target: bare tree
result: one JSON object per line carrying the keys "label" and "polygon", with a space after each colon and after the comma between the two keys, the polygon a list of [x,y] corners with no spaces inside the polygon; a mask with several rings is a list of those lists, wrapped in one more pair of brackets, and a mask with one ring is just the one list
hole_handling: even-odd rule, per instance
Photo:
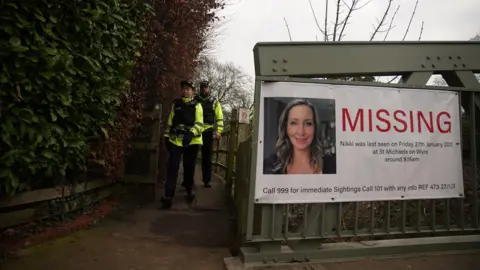
{"label": "bare tree", "polygon": [[214,17],[213,22],[209,25],[205,31],[205,45],[203,49],[200,53],[200,57],[205,56],[209,56],[214,54],[217,47],[217,43],[223,36],[227,29],[226,27],[230,20],[225,15],[224,11],[229,8],[239,3],[242,0],[217,0],[218,7],[215,9],[210,11]]}
{"label": "bare tree", "polygon": [[[325,0],[325,11],[324,26],[321,25],[312,2],[312,0],[309,0],[310,8],[317,28],[323,37],[323,41],[341,41],[346,35],[347,26],[351,23],[353,16],[356,12],[368,5],[373,0],[336,0],[335,5],[335,14],[334,19],[329,26],[329,0]],[[394,23],[397,14],[400,9],[400,5],[397,5],[396,9],[392,9],[395,0],[388,0],[387,4],[381,16],[376,19],[376,23],[372,25],[373,30],[369,36],[369,41],[373,41],[377,39],[377,37],[384,33],[383,40],[385,41],[389,35],[392,29],[396,27]],[[411,13],[410,19],[403,36],[402,41],[406,39],[410,30],[420,0],[416,0],[415,5]],[[329,78],[332,79],[354,81],[374,81],[379,79],[372,76],[348,78],[343,77]],[[421,40],[425,23],[422,21],[418,40]],[[284,19],[289,35],[291,42],[291,36],[288,23],[284,17]],[[386,82],[391,83],[398,79],[397,75]],[[318,37],[316,34],[316,39],[318,42]]]}
{"label": "bare tree", "polygon": [[[353,15],[373,1],[374,0],[335,0],[335,13],[333,21],[329,24],[329,0],[325,0],[325,9],[324,22],[323,26],[321,25],[312,2],[312,0],[309,0],[310,9],[312,13],[317,29],[323,37],[323,41],[342,41],[346,34],[347,27],[352,21]],[[383,40],[385,41],[391,32],[396,26],[394,23],[396,16],[400,9],[400,4],[394,10],[393,7],[395,0],[388,0],[385,8],[381,16],[376,19],[376,23],[371,26],[373,30],[370,34],[368,40],[373,41],[383,34]],[[419,0],[416,0],[415,5],[411,13],[410,19],[403,36],[402,41],[404,41],[407,37],[413,22],[419,2]],[[362,81],[373,81],[377,78],[370,76],[365,77],[349,78],[330,78],[330,79]],[[423,33],[424,23],[422,20],[420,34],[417,40],[420,40]],[[289,32],[290,41],[291,37],[289,29],[288,23],[284,17],[286,27]],[[396,80],[399,76],[396,76],[388,81],[390,83]],[[318,37],[316,34],[316,38],[318,42]]]}
{"label": "bare tree", "polygon": [[[329,26],[329,0],[325,0],[325,11],[324,26],[320,25],[318,17],[312,2],[312,0],[309,0],[310,8],[318,30],[323,36],[324,41],[341,41],[346,35],[347,26],[352,22],[353,16],[356,12],[360,10],[373,1],[371,0],[335,0],[335,14],[333,20]],[[373,30],[369,36],[369,40],[372,41],[376,39],[381,33],[385,33],[383,39],[385,40],[395,26],[394,21],[401,5],[397,5],[396,9],[392,8],[394,4],[395,0],[388,0],[385,8],[381,16],[376,19],[376,23],[372,26]],[[416,2],[402,40],[405,40],[408,34],[420,0],[417,0]],[[422,23],[422,30],[423,28],[423,21]]]}
{"label": "bare tree", "polygon": [[212,95],[216,96],[219,100],[227,113],[233,109],[244,108],[252,108],[253,104],[253,91],[252,80],[248,74],[240,67],[230,62],[222,63],[212,57],[202,56],[196,71],[195,78],[197,80],[208,80],[212,91]]}

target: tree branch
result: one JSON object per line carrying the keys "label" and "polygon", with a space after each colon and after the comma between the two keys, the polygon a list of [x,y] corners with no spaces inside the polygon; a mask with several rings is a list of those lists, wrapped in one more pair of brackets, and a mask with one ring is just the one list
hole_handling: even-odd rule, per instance
{"label": "tree branch", "polygon": [[420,41],[422,37],[424,26],[424,21],[422,21],[421,29],[420,32],[419,36],[418,41]]}
{"label": "tree branch", "polygon": [[[378,23],[377,27],[374,27],[374,31],[371,36],[369,41],[371,41],[375,38],[376,34],[380,31],[383,26],[384,26],[386,18],[389,13],[393,0],[389,0],[388,4],[380,21],[378,21]],[[388,29],[387,30],[388,32]]]}
{"label": "tree branch", "polygon": [[340,4],[341,0],[337,0],[336,16],[334,26],[333,41],[336,41],[337,33],[337,29],[339,28],[339,24],[340,8]]}
{"label": "tree branch", "polygon": [[325,41],[328,41],[328,6],[329,0],[326,0],[325,17],[324,25],[325,33],[326,33],[325,36]]}
{"label": "tree branch", "polygon": [[[328,40],[328,36],[326,32],[326,30],[322,29],[320,25],[319,24],[316,14],[313,7],[312,2],[313,1],[309,0],[310,8],[312,12],[312,14],[314,18],[316,25],[318,29],[324,36],[324,40],[326,41]],[[328,4],[328,0],[327,1],[327,6]]]}
{"label": "tree branch", "polygon": [[344,34],[343,34],[345,30],[349,20],[351,17],[353,12],[358,10],[364,7],[372,1],[370,0],[368,1],[363,5],[359,7],[357,6],[360,2],[362,0],[352,0],[350,7],[345,1],[346,0],[341,0],[348,9],[348,12],[342,23],[342,28],[340,32],[339,37],[337,40],[337,41],[341,41],[342,37],[343,39]]}
{"label": "tree branch", "polygon": [[218,98],[218,99],[225,108],[235,108],[249,106],[253,101],[253,93],[248,89],[251,89],[250,78],[248,74],[241,68],[230,62],[223,63],[211,57],[205,56],[198,60],[200,62],[196,69],[194,80],[203,80],[207,79],[210,83],[210,87],[212,91],[212,95]]}
{"label": "tree branch", "polygon": [[403,38],[402,41],[404,41],[407,36],[408,33],[413,19],[415,15],[416,11],[419,1],[420,0],[417,0],[415,4],[415,6],[410,18],[409,23],[407,27]]}
{"label": "tree branch", "polygon": [[[369,4],[369,3],[373,1],[371,0],[368,1],[364,4],[363,5],[356,8],[355,10],[358,10],[363,8]],[[357,0],[357,2],[360,2],[360,0]]]}
{"label": "tree branch", "polygon": [[387,38],[390,32],[395,26],[393,26],[393,23],[396,16],[400,8],[400,5],[398,5],[396,10],[393,15],[390,21],[387,31],[383,40],[385,41]]}
{"label": "tree branch", "polygon": [[[413,9],[412,16],[410,16],[410,20],[408,23],[407,30],[406,28],[405,33],[403,36],[402,41],[405,41],[406,36],[407,38],[408,30],[409,30],[412,23],[413,17],[414,17],[417,10],[418,2],[420,0],[417,0],[417,2],[415,2],[415,6]],[[423,29],[423,24],[424,22],[422,20],[422,27],[420,30],[420,34],[418,38],[418,40],[420,40],[422,39]],[[387,82],[390,83],[391,83],[399,77],[399,75],[392,77],[394,78]],[[397,12],[400,7],[398,5]],[[385,38],[387,38],[387,35],[385,35]],[[396,14],[397,14],[396,10],[395,13]],[[392,20],[393,22],[393,17]],[[387,33],[388,35],[388,32]]]}
{"label": "tree branch", "polygon": [[292,41],[291,33],[289,27],[289,26],[285,17],[284,16],[284,21],[287,29],[290,41]]}
{"label": "tree branch", "polygon": [[[415,6],[409,21],[409,23],[406,30],[404,35],[402,39],[402,41],[404,41],[407,35],[411,25],[413,19],[415,15],[416,11],[419,1],[420,0],[417,0],[415,4]],[[388,82],[389,83],[391,83],[399,77],[399,75],[397,75]],[[422,26],[419,38],[420,41],[421,37],[421,36],[423,32],[423,23],[422,21]]]}

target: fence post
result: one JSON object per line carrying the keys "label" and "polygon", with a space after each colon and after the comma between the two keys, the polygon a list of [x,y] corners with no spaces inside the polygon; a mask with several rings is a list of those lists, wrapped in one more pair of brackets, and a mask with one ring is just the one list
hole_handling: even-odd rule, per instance
{"label": "fence post", "polygon": [[151,180],[154,184],[154,200],[156,201],[160,200],[161,195],[159,179],[159,175],[158,171],[159,171],[158,165],[160,156],[160,146],[159,144],[161,140],[161,135],[162,135],[160,130],[162,126],[162,114],[163,104],[160,103],[155,106],[154,115],[159,118],[157,122],[152,126],[152,138],[151,142],[156,143],[156,147],[154,152],[150,156],[150,170],[149,172]]}
{"label": "fence post", "polygon": [[219,169],[218,163],[219,159],[219,152],[218,152],[220,148],[220,142],[221,138],[217,139],[216,138],[214,142],[215,148],[214,146],[215,152],[215,162],[214,160],[215,165],[214,168],[215,166],[215,171],[218,175]]}
{"label": "fence post", "polygon": [[[234,165],[235,165],[230,188],[232,192],[230,208],[231,214],[234,221],[233,228],[234,229],[233,233],[234,237],[233,250],[234,253],[238,252],[244,241],[244,237],[246,218],[246,209],[248,198],[248,188],[250,167],[251,143],[247,142],[250,137],[249,111],[245,108],[240,108],[238,114],[237,141]],[[245,142],[247,144],[240,145]]]}
{"label": "fence post", "polygon": [[[137,135],[132,139],[131,143],[133,150],[132,152],[124,156],[123,176],[118,180],[127,183],[134,183],[137,187],[141,184],[146,184],[150,185],[148,190],[154,199],[159,199],[158,183],[159,175],[159,169],[158,167],[160,155],[161,128],[162,126],[162,104],[156,104],[153,110],[143,112],[141,123],[143,132]],[[142,156],[147,156],[149,161],[140,162]],[[145,165],[148,165],[148,170],[141,168]],[[148,141],[144,136],[148,131]]]}
{"label": "fence post", "polygon": [[226,174],[225,176],[226,184],[225,188],[228,202],[230,203],[232,195],[233,174],[234,170],[235,158],[235,153],[237,149],[237,145],[238,123],[238,110],[233,108],[232,113],[232,117],[230,121],[230,130],[228,142],[228,147],[227,160],[226,164],[227,168]]}
{"label": "fence post", "polygon": [[250,135],[249,112],[250,111],[246,108],[240,108],[238,114],[238,123],[237,134],[238,132],[237,139],[237,145],[241,145],[240,144],[248,139]]}
{"label": "fence post", "polygon": [[[236,161],[239,149],[240,144],[248,140],[250,136],[249,113],[247,108],[240,108],[238,111],[238,115],[236,123],[237,127],[236,128],[236,132],[235,139],[236,137],[235,145],[234,160],[231,166],[235,167]],[[230,188],[233,193],[235,188],[235,183],[237,180],[236,173],[238,168],[234,168],[237,170],[233,171],[232,172],[230,184]],[[250,149],[248,152],[249,153]]]}

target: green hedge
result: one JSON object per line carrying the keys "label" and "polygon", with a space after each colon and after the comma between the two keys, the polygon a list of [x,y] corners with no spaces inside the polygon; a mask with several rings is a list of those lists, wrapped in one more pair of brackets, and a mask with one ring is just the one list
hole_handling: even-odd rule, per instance
{"label": "green hedge", "polygon": [[88,142],[100,136],[113,124],[121,98],[128,93],[131,70],[139,50],[144,33],[145,13],[152,9],[143,1],[125,0],[21,0],[2,0],[0,4],[0,125],[1,129],[0,152],[0,195],[42,186],[62,183],[67,178],[68,172],[84,169],[89,148]]}

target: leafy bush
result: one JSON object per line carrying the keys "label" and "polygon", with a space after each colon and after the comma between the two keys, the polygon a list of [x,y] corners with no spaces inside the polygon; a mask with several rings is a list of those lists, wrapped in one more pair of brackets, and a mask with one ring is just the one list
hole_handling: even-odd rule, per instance
{"label": "leafy bush", "polygon": [[0,194],[9,193],[64,182],[70,172],[85,168],[90,141],[107,136],[107,130],[114,126],[120,104],[132,96],[129,92],[131,72],[144,36],[145,14],[151,9],[144,1],[126,0],[31,0],[21,1],[5,0],[0,3],[0,125],[1,129],[0,152]]}

